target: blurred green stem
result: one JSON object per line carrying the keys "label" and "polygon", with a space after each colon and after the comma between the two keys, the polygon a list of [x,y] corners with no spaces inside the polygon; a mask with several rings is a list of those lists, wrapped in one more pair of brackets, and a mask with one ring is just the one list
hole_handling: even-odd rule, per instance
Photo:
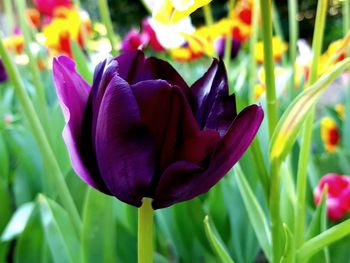
{"label": "blurred green stem", "polygon": [[13,10],[12,1],[10,0],[4,0],[4,6],[6,22],[7,32],[5,32],[9,35],[11,35],[13,34],[14,22]]}
{"label": "blurred green stem", "polygon": [[213,25],[214,21],[211,8],[210,4],[209,4],[202,6],[205,22],[207,26]]}
{"label": "blurred green stem", "polygon": [[[226,35],[225,42],[224,57],[224,61],[227,71],[230,72],[231,50],[232,52],[232,34],[231,30],[229,30]],[[227,17],[230,18],[231,13],[234,7],[234,2],[235,1],[231,0],[228,3],[228,13]]]}
{"label": "blurred green stem", "polygon": [[290,84],[290,99],[292,102],[293,96],[294,98],[295,80],[295,66],[297,50],[298,28],[298,22],[296,18],[297,16],[298,5],[298,1],[296,0],[288,0],[288,5],[289,27],[289,33],[290,39],[289,43],[290,57],[290,63],[292,70],[292,72]]}
{"label": "blurred green stem", "polygon": [[277,108],[275,85],[274,64],[272,48],[272,17],[271,10],[272,12],[271,0],[260,0],[260,7],[262,22],[262,28],[264,48],[264,64],[266,84],[267,109],[267,113],[269,133],[270,140],[277,124],[278,119]]}
{"label": "blurred green stem", "polygon": [[153,263],[153,221],[154,211],[151,204],[153,199],[147,198],[143,198],[143,202],[142,206],[138,210],[138,263]]}
{"label": "blurred green stem", "polygon": [[25,51],[28,57],[29,61],[29,67],[32,74],[32,80],[34,85],[36,89],[36,93],[38,101],[38,114],[41,118],[42,125],[43,125],[48,135],[50,135],[49,131],[49,117],[46,99],[45,91],[44,87],[37,64],[37,59],[33,54],[30,47],[31,42],[30,30],[28,26],[28,22],[26,20],[25,12],[26,8],[26,4],[24,0],[16,0],[15,2],[18,13],[24,15],[19,15],[19,20],[20,26],[24,39]]}
{"label": "blurred green stem", "polygon": [[54,185],[51,189],[56,189],[64,206],[70,215],[78,235],[80,235],[82,226],[80,216],[69,191],[58,163],[53,152],[38,116],[24,86],[17,68],[6,51],[1,39],[0,42],[0,54],[7,72],[15,90],[16,94],[23,109],[23,112],[32,130],[34,137],[37,142],[46,164],[47,170],[47,176],[51,177]]}
{"label": "blurred green stem", "polygon": [[344,1],[343,2],[343,20],[344,36],[346,36],[350,29],[350,1],[346,0]]}
{"label": "blurred green stem", "polygon": [[[277,8],[276,7],[275,1],[272,1],[273,23],[273,27],[275,32],[276,33],[272,35],[276,35],[280,37],[282,41],[285,41],[285,39],[281,24],[281,19]],[[288,63],[285,55],[283,55],[281,59],[282,65],[284,65],[284,66]]]}
{"label": "blurred green stem", "polygon": [[[297,198],[295,210],[295,227],[294,232],[295,242],[294,246],[297,250],[304,242],[306,210],[305,210],[307,178],[307,170],[310,157],[310,153],[312,138],[312,134],[315,112],[315,108],[313,108],[308,116],[304,125],[299,156],[297,176]],[[327,0],[322,0],[318,2],[316,20],[312,46],[313,56],[311,64],[309,85],[312,85],[318,78],[318,68],[319,60],[322,49],[325,22],[327,11]]]}
{"label": "blurred green stem", "polygon": [[256,137],[253,141],[251,145],[251,149],[253,158],[258,171],[258,174],[266,200],[269,200],[269,187],[270,189],[269,182],[269,177],[264,160],[264,158],[261,150],[260,143],[258,137]]}
{"label": "blurred green stem", "polygon": [[98,0],[98,2],[100,13],[103,23],[105,26],[107,30],[107,35],[110,42],[112,51],[111,52],[113,56],[117,56],[117,53],[115,39],[113,28],[108,5],[107,0]]}
{"label": "blurred green stem", "polygon": [[255,1],[253,7],[253,11],[252,30],[252,34],[250,38],[249,44],[250,64],[249,85],[249,102],[251,103],[255,101],[254,94],[254,90],[256,79],[257,72],[256,71],[257,61],[256,63],[255,47],[258,40],[258,34],[259,30],[258,29],[259,9],[259,1]]}
{"label": "blurred green stem", "polygon": [[280,161],[275,159],[276,160],[272,160],[271,167],[270,194],[269,205],[271,220],[272,242],[272,249],[273,253],[272,258],[272,263],[276,263],[280,262],[281,254],[281,249],[283,245],[281,241],[281,232],[282,228],[280,214],[280,184],[281,186],[280,179]]}
{"label": "blurred green stem", "polygon": [[[345,112],[343,130],[343,138],[349,138],[350,134],[350,82],[348,82],[347,97],[346,95],[345,102]],[[343,32],[345,37],[350,31],[350,1],[348,0],[343,2]],[[346,140],[344,139],[342,140],[344,149],[349,153],[350,153],[350,140]],[[345,51],[350,58],[350,47],[348,46],[345,50]],[[350,74],[350,72],[347,73]]]}

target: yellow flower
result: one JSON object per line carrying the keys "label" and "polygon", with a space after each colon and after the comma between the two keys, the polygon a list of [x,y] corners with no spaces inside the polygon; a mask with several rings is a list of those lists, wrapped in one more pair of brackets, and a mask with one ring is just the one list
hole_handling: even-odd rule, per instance
{"label": "yellow flower", "polygon": [[3,39],[3,41],[5,48],[15,53],[16,54],[18,54],[22,52],[24,48],[24,37],[21,35],[14,35]]}
{"label": "yellow flower", "polygon": [[324,144],[326,151],[331,153],[335,151],[338,144],[340,140],[340,135],[338,129],[334,120],[330,117],[324,117],[321,121],[321,137]]}
{"label": "yellow flower", "polygon": [[[283,42],[283,40],[279,37],[274,36],[272,40],[273,52],[273,56],[275,61],[279,61],[282,57],[285,52],[286,52],[288,48],[287,44]],[[258,42],[255,47],[255,55],[256,59],[259,63],[263,63],[264,59],[263,42]]]}
{"label": "yellow flower", "polygon": [[344,104],[338,103],[337,105],[336,103],[335,110],[336,111],[338,115],[341,120],[344,120],[345,114],[345,108]]}
{"label": "yellow flower", "polygon": [[321,55],[320,60],[318,66],[318,74],[320,75],[326,71],[336,63],[342,60],[346,57],[346,52],[347,48],[350,48],[350,31],[345,38],[341,39],[338,40],[331,43],[325,53]]}
{"label": "yellow flower", "polygon": [[158,6],[155,9],[153,16],[158,22],[165,24],[173,24],[178,22],[192,13],[199,8],[210,3],[212,0],[159,0]]}
{"label": "yellow flower", "polygon": [[63,7],[55,10],[55,16],[51,22],[43,30],[43,34],[45,38],[45,45],[49,47],[53,51],[66,54],[71,56],[71,48],[70,41],[73,40],[79,43],[80,46],[84,46],[85,44],[83,40],[82,33],[83,28],[86,37],[91,30],[91,23],[88,17],[84,17],[84,14],[80,14],[76,9],[71,9]]}
{"label": "yellow flower", "polygon": [[260,83],[256,84],[255,83],[254,90],[254,98],[258,100],[258,98],[259,100],[261,96],[265,93],[266,89],[265,85],[264,85]]}

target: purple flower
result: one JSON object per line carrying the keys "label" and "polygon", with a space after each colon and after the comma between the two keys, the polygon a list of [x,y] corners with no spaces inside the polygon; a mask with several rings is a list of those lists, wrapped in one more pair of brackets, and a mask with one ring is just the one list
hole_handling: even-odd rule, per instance
{"label": "purple flower", "polygon": [[143,197],[153,198],[153,205],[155,209],[169,206],[175,203],[191,199],[206,192],[218,182],[242,156],[257,133],[263,118],[263,109],[256,104],[245,108],[237,115],[234,95],[229,96],[226,72],[223,62],[214,60],[208,71],[190,88],[178,73],[166,62],[153,57],[145,58],[143,52],[137,51],[124,54],[116,58],[103,61],[96,67],[92,88],[87,84],[76,71],[74,63],[68,58],[62,56],[54,60],[53,73],[58,96],[67,124],[63,133],[74,170],[86,183],[107,194],[112,195],[129,204],[140,207]]}
{"label": "purple flower", "polygon": [[[225,51],[226,39],[225,37],[219,37],[215,42],[215,49],[220,58],[223,58],[224,56]],[[237,56],[241,46],[240,42],[232,38],[231,51],[231,59],[233,59]]]}
{"label": "purple flower", "polygon": [[1,59],[0,60],[0,83],[5,82],[8,78],[8,76],[5,68]]}
{"label": "purple flower", "polygon": [[143,33],[141,33],[135,29],[131,29],[122,40],[122,49],[124,52],[127,51],[136,51],[136,50],[141,48],[141,49],[148,44],[149,40],[149,36],[147,34]]}

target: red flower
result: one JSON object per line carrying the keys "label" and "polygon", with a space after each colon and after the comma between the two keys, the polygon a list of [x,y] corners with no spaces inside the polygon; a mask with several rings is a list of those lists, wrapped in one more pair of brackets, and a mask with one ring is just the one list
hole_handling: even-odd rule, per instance
{"label": "red flower", "polygon": [[342,175],[331,173],[322,177],[318,185],[314,191],[314,200],[315,204],[319,204],[321,200],[322,192],[325,185],[328,185],[327,202],[327,209],[328,217],[332,220],[340,220],[346,214],[350,211],[350,177]]}
{"label": "red flower", "polygon": [[61,6],[67,7],[71,6],[71,0],[33,0],[33,3],[38,10],[42,13],[48,16],[53,16],[54,12],[54,10],[58,7],[63,7]]}

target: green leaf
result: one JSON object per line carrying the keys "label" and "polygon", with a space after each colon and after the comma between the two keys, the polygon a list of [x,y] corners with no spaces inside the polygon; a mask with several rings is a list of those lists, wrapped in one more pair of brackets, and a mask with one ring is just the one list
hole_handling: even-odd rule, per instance
{"label": "green leaf", "polygon": [[47,241],[50,249],[53,260],[56,263],[67,263],[71,262],[73,263],[80,262],[80,254],[79,256],[80,246],[79,241],[75,230],[73,226],[70,218],[65,210],[55,202],[51,200],[40,194],[38,197],[38,203],[40,211],[42,225],[45,235]]}
{"label": "green leaf", "polygon": [[326,184],[322,193],[321,201],[318,205],[314,213],[306,234],[306,240],[308,240],[315,236],[319,234],[323,231],[326,230],[326,221],[327,223],[326,216],[327,210],[326,201],[327,193],[326,188],[327,190],[327,186]]}
{"label": "green leaf", "polygon": [[[323,190],[321,199],[321,203],[317,206],[316,210],[313,216],[306,235],[306,241],[326,230],[327,228],[327,205],[326,205],[328,186],[326,185]],[[327,248],[326,248],[321,251],[310,258],[311,262],[329,262],[329,252]]]}
{"label": "green leaf", "polygon": [[281,258],[280,263],[292,263],[293,261],[293,238],[292,234],[290,230],[286,224],[283,224],[283,228],[285,236],[285,246],[283,254]]}
{"label": "green leaf", "polygon": [[328,246],[334,242],[343,238],[349,235],[350,235],[350,219],[336,225],[331,228],[330,228],[318,235],[312,238],[303,244],[301,248],[298,250],[297,255],[297,259],[303,259],[303,261],[305,261],[325,247]]}
{"label": "green leaf", "polygon": [[223,263],[232,263],[234,262],[230,256],[222,242],[219,237],[215,235],[210,225],[208,216],[207,215],[204,219],[204,221],[205,231],[208,239],[214,251]]}
{"label": "green leaf", "polygon": [[44,239],[44,234],[41,226],[40,213],[39,209],[37,204],[36,204],[30,216],[27,224],[24,230],[17,239],[14,251],[14,263],[20,263],[24,262],[29,263],[49,263],[53,262],[52,258],[51,258],[47,243]]}
{"label": "green leaf", "polygon": [[8,182],[9,170],[9,157],[7,149],[4,138],[3,139],[3,134],[0,132],[0,172],[0,178],[1,178],[5,181],[3,182]]}
{"label": "green leaf", "polygon": [[[12,210],[12,202],[10,193],[8,188],[6,184],[0,179],[0,232],[2,232],[11,216]],[[9,244],[0,241],[0,262],[6,262],[7,252],[9,248]]]}
{"label": "green leaf", "polygon": [[29,219],[34,208],[34,203],[30,202],[31,203],[26,203],[22,205],[16,210],[5,229],[2,235],[1,236],[0,241],[9,241],[11,240],[20,234],[25,228]]}
{"label": "green leaf", "polygon": [[116,258],[115,252],[116,230],[115,222],[112,211],[113,211],[113,204],[114,198],[103,194],[91,188],[87,192],[83,213],[83,222],[82,245],[82,249],[84,262],[114,262]]}
{"label": "green leaf", "polygon": [[71,40],[71,43],[74,60],[76,62],[77,70],[87,82],[91,85],[93,81],[93,74],[89,67],[89,63],[86,58],[86,57],[79,46],[76,41]]}
{"label": "green leaf", "polygon": [[276,128],[272,137],[270,151],[270,160],[277,159],[284,159],[290,151],[305,120],[312,108],[317,102],[320,96],[330,83],[340,76],[341,73],[350,68],[350,59],[345,59],[334,66],[332,70],[320,77],[315,83],[305,90],[291,103],[282,116]]}
{"label": "green leaf", "polygon": [[271,260],[271,234],[268,223],[266,219],[265,215],[254,194],[245,178],[244,174],[237,163],[235,167],[236,174],[236,178],[239,190],[241,194],[251,223],[254,229],[255,233],[264,252],[266,257]]}

